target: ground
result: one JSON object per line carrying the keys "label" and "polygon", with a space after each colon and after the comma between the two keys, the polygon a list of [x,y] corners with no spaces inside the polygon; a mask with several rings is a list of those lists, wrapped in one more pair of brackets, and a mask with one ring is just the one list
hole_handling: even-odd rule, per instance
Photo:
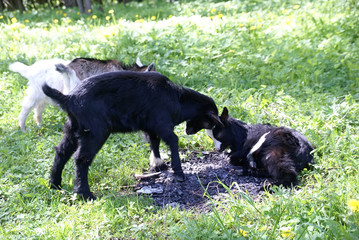
{"label": "ground", "polygon": [[140,194],[148,195],[153,198],[155,202],[158,206],[165,207],[169,206],[174,207],[178,207],[181,209],[193,209],[210,210],[210,198],[225,200],[230,195],[223,185],[230,187],[232,193],[237,193],[240,191],[246,192],[254,198],[263,192],[263,187],[269,180],[268,179],[255,177],[244,173],[242,167],[234,166],[230,164],[226,153],[210,152],[188,152],[183,154],[189,158],[181,164],[186,177],[185,182],[179,182],[174,180],[172,170],[164,171],[155,177],[142,179],[136,187],[135,190]]}

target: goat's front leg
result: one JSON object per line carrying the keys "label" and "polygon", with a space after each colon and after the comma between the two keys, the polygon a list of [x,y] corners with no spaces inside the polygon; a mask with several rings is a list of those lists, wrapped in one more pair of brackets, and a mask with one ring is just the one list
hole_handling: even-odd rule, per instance
{"label": "goat's front leg", "polygon": [[241,166],[248,165],[247,158],[246,160],[246,155],[243,148],[242,150],[242,148],[238,150],[233,148],[231,148],[231,151],[229,155],[230,157],[230,163],[235,166]]}
{"label": "goat's front leg", "polygon": [[174,133],[173,131],[163,135],[162,136],[163,141],[170,147],[171,153],[171,166],[174,172],[174,175],[176,180],[181,182],[185,180],[185,176],[182,169],[178,151],[178,138]]}
{"label": "goat's front leg", "polygon": [[150,163],[150,172],[155,172],[160,171],[167,170],[167,166],[163,161],[161,158],[159,148],[160,142],[160,138],[155,133],[151,132],[148,132],[146,133],[149,139],[151,148]]}
{"label": "goat's front leg", "polygon": [[243,169],[243,175],[247,175],[249,172],[249,163],[246,158],[245,156],[246,156],[243,150],[244,149],[238,150],[240,151],[236,151],[232,149],[231,149],[232,151],[229,156],[230,156],[230,164],[234,165],[235,166],[241,166]]}

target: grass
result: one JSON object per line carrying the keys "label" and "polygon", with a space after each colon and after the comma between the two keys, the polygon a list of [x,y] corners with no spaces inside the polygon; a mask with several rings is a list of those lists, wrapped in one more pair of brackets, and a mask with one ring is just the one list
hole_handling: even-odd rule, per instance
{"label": "grass", "polygon": [[[359,14],[357,1],[255,1],[184,1],[172,3],[157,1],[132,2],[128,4],[103,5],[104,13],[95,10],[94,16],[80,16],[75,9],[41,9],[23,13],[15,12],[0,12],[0,239],[204,239],[358,239],[359,233],[359,179],[358,175],[359,137],[359,64]],[[133,174],[148,168],[149,146],[144,143],[139,133],[115,135],[111,136],[92,164],[89,178],[92,191],[101,198],[93,202],[83,202],[72,195],[73,179],[73,163],[69,163],[63,174],[64,189],[60,191],[49,190],[47,182],[54,155],[53,147],[61,140],[61,128],[66,116],[55,107],[49,107],[45,113],[43,127],[37,128],[30,116],[27,122],[28,133],[23,134],[16,124],[27,81],[19,75],[8,70],[8,64],[18,60],[30,64],[37,60],[56,57],[71,59],[79,56],[117,59],[126,63],[133,63],[138,55],[144,63],[155,62],[158,70],[175,82],[197,90],[214,98],[220,109],[226,105],[234,117],[250,123],[267,122],[299,129],[316,145],[314,169],[302,172],[300,189],[292,190],[279,187],[271,194],[267,193],[258,199],[253,199],[245,193],[234,195],[228,188],[229,198],[224,202],[216,202],[211,213],[173,209],[158,209],[149,198],[140,197],[124,187],[135,183]],[[193,136],[185,136],[184,125],[176,127],[180,148],[192,150],[213,150],[212,142],[201,132]]]}

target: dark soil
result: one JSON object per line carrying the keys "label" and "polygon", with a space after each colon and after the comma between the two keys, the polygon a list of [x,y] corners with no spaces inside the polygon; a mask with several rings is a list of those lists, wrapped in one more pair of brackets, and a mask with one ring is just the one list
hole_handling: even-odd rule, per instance
{"label": "dark soil", "polygon": [[[234,166],[230,164],[226,153],[208,152],[189,152],[184,154],[189,158],[186,162],[182,162],[182,167],[186,177],[185,182],[179,182],[174,180],[172,170],[162,172],[158,176],[147,179],[142,179],[135,189],[140,194],[148,195],[152,197],[157,205],[163,207],[171,206],[172,207],[178,207],[181,209],[193,209],[210,210],[208,204],[211,200],[206,196],[204,188],[206,189],[208,195],[213,199],[220,200],[224,200],[229,197],[228,191],[224,188],[223,184],[231,188],[231,193],[237,193],[240,191],[246,192],[255,199],[259,194],[263,193],[263,187],[267,179],[255,177],[244,173],[243,168],[238,166]],[[232,184],[236,182],[240,190]],[[145,191],[148,193],[140,193]]]}

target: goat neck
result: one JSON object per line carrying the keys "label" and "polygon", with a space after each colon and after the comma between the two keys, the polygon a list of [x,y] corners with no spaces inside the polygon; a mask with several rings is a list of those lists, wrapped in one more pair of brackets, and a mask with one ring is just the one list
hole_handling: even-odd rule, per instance
{"label": "goat neck", "polygon": [[193,90],[188,88],[183,87],[182,92],[180,97],[181,111],[181,119],[182,121],[186,121],[190,120],[200,112],[203,112],[207,110],[207,107],[209,111],[211,108],[212,102],[214,105],[214,101],[211,98]]}
{"label": "goat neck", "polygon": [[232,123],[230,125],[232,129],[231,130],[233,134],[233,136],[237,136],[232,139],[233,143],[231,147],[230,147],[233,152],[238,151],[243,149],[244,142],[246,141],[248,134],[248,130],[249,126],[245,123],[239,120],[229,117],[228,121]]}

